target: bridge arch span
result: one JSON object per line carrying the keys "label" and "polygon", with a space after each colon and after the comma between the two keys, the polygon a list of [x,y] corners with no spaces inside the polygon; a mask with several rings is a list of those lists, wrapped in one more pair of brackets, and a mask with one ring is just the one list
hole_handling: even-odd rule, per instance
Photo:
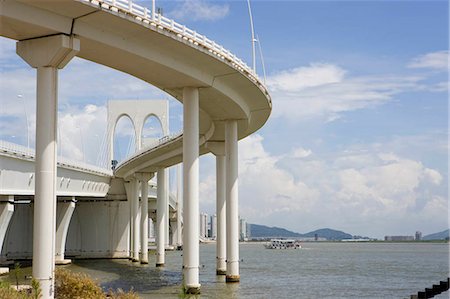
{"label": "bridge arch span", "polygon": [[110,141],[111,143],[111,158],[120,162],[138,150],[139,141],[136,126],[134,121],[129,115],[124,113],[117,117],[114,123]]}
{"label": "bridge arch span", "polygon": [[155,117],[160,123],[164,135],[168,135],[168,104],[166,100],[110,100],[108,103],[108,114],[107,129],[109,149],[108,157],[110,162],[114,157],[114,135],[118,121],[124,116],[130,119],[133,126],[135,141],[135,150],[137,151],[142,148],[142,134],[146,120],[150,117]]}

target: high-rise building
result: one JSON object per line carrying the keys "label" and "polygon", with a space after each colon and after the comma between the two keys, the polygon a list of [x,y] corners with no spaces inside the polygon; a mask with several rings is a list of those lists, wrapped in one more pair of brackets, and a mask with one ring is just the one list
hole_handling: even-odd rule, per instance
{"label": "high-rise building", "polygon": [[241,241],[246,240],[248,240],[247,231],[247,223],[245,219],[241,218],[240,217],[239,223],[240,239]]}
{"label": "high-rise building", "polygon": [[420,231],[416,231],[415,235],[415,239],[416,241],[420,241],[422,238],[422,233]]}
{"label": "high-rise building", "polygon": [[200,213],[199,226],[199,233],[200,237],[205,238],[209,237],[208,236],[208,214],[204,213]]}
{"label": "high-rise building", "polygon": [[217,237],[217,217],[215,213],[212,217],[211,215],[210,225],[211,229],[211,238],[216,239]]}

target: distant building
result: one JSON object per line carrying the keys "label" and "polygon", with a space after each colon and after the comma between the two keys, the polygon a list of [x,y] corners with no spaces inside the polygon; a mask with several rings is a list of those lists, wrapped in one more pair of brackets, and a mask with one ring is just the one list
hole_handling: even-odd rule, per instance
{"label": "distant building", "polygon": [[414,236],[385,236],[385,241],[414,241]]}
{"label": "distant building", "polygon": [[245,219],[240,218],[239,223],[240,239],[241,241],[245,241],[248,240],[247,229],[247,223]]}
{"label": "distant building", "polygon": [[415,236],[415,240],[418,241],[422,240],[422,233],[420,231],[416,231]]}
{"label": "distant building", "polygon": [[217,217],[215,213],[212,217],[211,215],[210,223],[211,231],[211,238],[216,239],[217,237]]}
{"label": "distant building", "polygon": [[208,236],[208,214],[204,213],[200,213],[199,226],[199,231],[200,237],[205,238],[209,237]]}

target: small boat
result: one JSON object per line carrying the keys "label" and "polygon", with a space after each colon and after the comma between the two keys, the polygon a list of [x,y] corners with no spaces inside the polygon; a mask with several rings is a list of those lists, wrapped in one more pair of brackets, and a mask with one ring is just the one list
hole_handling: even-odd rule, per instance
{"label": "small boat", "polygon": [[266,249],[299,249],[301,248],[301,244],[296,240],[290,239],[270,239],[272,240],[264,245]]}

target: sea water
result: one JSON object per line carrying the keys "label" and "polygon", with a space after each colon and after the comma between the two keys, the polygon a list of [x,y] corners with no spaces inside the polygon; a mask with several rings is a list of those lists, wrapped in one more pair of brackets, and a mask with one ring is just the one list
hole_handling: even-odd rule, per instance
{"label": "sea water", "polygon": [[[224,277],[215,275],[215,244],[200,245],[200,273],[201,293],[200,298],[407,298],[411,295],[430,287],[449,276],[449,243],[381,243],[310,242],[302,244],[303,249],[273,250],[265,249],[262,243],[240,243],[240,283],[225,283]],[[142,265],[125,260],[76,260],[68,269],[87,273],[95,279],[106,289],[112,288],[133,289],[143,298],[180,298],[182,293],[182,276],[181,271],[182,251],[168,251],[166,255],[166,265],[162,268],[156,268],[154,255],[150,255],[150,265]],[[448,292],[434,298],[450,298]]]}

